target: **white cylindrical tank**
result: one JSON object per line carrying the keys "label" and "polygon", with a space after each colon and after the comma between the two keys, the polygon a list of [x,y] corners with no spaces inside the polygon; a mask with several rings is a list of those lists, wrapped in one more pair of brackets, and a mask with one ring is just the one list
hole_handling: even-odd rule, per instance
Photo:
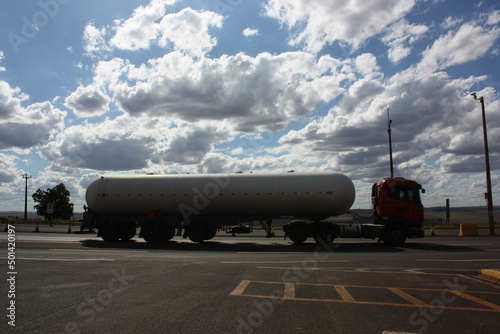
{"label": "white cylindrical tank", "polygon": [[93,181],[87,189],[86,199],[89,210],[97,214],[118,214],[141,215],[156,213],[163,215],[207,215],[256,216],[333,216],[343,214],[349,210],[355,199],[355,190],[352,182],[347,176],[336,173],[282,173],[280,174],[226,174],[184,175],[104,176]]}

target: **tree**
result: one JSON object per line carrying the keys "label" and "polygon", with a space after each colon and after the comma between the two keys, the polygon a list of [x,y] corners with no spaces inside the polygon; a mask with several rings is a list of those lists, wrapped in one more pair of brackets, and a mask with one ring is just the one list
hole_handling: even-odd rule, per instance
{"label": "tree", "polygon": [[[39,203],[33,207],[37,210],[37,214],[44,217],[46,220],[55,219],[59,219],[68,220],[73,216],[73,212],[74,204],[69,202],[70,200],[70,192],[66,188],[63,183],[62,183],[52,188],[52,189],[48,187],[46,191],[39,189],[32,195],[34,202]],[[53,208],[53,213],[51,214],[47,213],[47,205],[52,202]]]}

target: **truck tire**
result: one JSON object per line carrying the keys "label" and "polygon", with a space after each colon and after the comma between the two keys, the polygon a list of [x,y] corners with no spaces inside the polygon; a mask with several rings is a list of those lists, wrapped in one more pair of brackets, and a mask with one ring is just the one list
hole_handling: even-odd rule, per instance
{"label": "truck tire", "polygon": [[385,236],[384,241],[389,245],[400,245],[404,243],[406,241],[407,235],[405,228],[400,224],[392,224],[387,227],[387,228],[385,232]]}
{"label": "truck tire", "polygon": [[194,242],[200,243],[204,241],[207,235],[204,224],[200,222],[193,222],[186,226],[186,232],[189,239]]}
{"label": "truck tire", "polygon": [[115,224],[111,221],[109,221],[100,226],[99,231],[99,235],[104,241],[109,242],[115,242],[119,240],[120,236],[119,230]]}
{"label": "truck tire", "polygon": [[286,231],[286,233],[295,244],[302,244],[309,236],[309,232],[306,223],[301,221],[293,221],[287,226]]}
{"label": "truck tire", "polygon": [[127,241],[131,239],[135,236],[136,232],[136,229],[135,222],[130,222],[123,224],[123,227],[120,233],[120,239],[124,241]]}
{"label": "truck tire", "polygon": [[328,223],[324,222],[321,222],[316,225],[313,232],[313,236],[315,240],[318,244],[324,245],[325,244],[330,245],[333,243],[334,237],[334,229],[332,225]]}
{"label": "truck tire", "polygon": [[217,232],[217,228],[216,228],[213,226],[205,226],[204,231],[204,240],[208,240],[212,239],[216,236]]}
{"label": "truck tire", "polygon": [[159,223],[153,222],[149,222],[144,225],[141,229],[141,235],[147,243],[159,243],[167,241],[165,233]]}

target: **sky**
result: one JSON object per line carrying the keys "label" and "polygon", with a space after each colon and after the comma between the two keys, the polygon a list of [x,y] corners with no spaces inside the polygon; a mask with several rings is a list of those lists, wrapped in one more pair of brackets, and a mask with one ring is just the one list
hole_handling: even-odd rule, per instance
{"label": "sky", "polygon": [[[124,0],[26,0],[20,1],[0,0],[0,211],[24,211],[25,173],[33,177],[28,180],[28,194],[64,183],[78,212],[83,211],[85,191],[92,179],[108,174],[260,173],[334,171],[351,177],[358,193],[353,208],[370,208],[370,185],[390,175],[387,127],[389,114],[391,122],[395,175],[416,180],[427,190],[422,200],[426,207],[444,206],[447,198],[452,206],[485,206],[486,181],[481,104],[470,95],[473,91],[485,101],[494,204],[500,204],[500,3],[495,0],[246,0]],[[29,195],[28,210],[34,205]]]}

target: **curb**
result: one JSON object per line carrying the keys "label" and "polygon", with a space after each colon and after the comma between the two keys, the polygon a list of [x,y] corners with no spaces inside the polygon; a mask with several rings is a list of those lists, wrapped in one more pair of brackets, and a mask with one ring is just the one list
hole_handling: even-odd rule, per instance
{"label": "curb", "polygon": [[479,272],[484,275],[498,279],[500,279],[500,270],[490,269],[483,269]]}

